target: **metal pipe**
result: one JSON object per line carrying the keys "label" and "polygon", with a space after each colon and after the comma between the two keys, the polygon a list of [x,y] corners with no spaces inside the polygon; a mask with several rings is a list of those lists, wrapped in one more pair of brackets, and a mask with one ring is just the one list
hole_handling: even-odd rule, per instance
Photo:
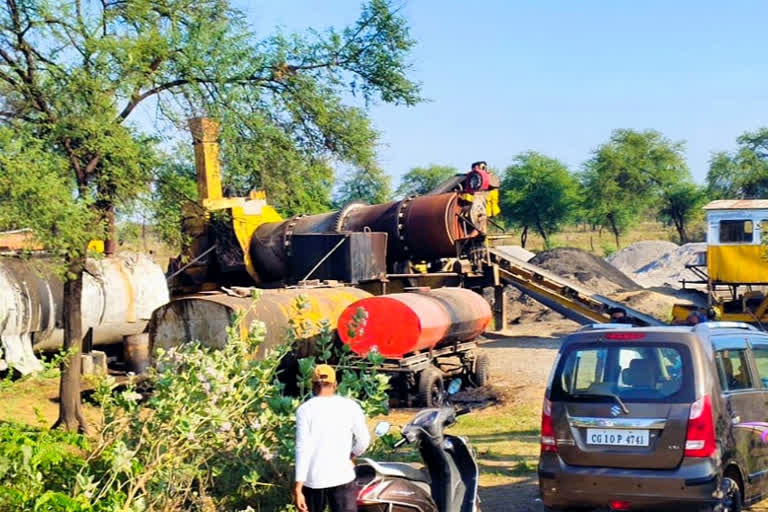
{"label": "metal pipe", "polygon": [[250,241],[249,253],[255,269],[264,282],[278,281],[288,276],[289,262],[292,257],[292,237],[297,234],[374,231],[387,233],[387,263],[408,260],[429,260],[455,256],[455,241],[467,237],[466,231],[458,220],[461,209],[458,194],[449,193],[404,199],[400,201],[374,205],[351,204],[339,211],[325,214],[297,217],[280,222],[262,224],[255,232]]}

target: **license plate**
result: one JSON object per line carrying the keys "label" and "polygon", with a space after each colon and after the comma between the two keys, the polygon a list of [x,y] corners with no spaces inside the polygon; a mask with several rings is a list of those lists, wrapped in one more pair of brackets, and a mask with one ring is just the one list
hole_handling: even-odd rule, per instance
{"label": "license plate", "polygon": [[587,444],[598,445],[625,446],[649,446],[649,430],[612,429],[595,429],[589,428],[587,431]]}

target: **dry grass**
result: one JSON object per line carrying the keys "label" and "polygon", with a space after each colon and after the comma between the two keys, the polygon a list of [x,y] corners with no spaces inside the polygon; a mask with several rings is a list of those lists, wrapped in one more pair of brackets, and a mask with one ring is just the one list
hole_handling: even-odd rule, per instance
{"label": "dry grass", "polygon": [[[550,248],[559,247],[573,247],[589,251],[600,256],[607,256],[616,250],[616,245],[612,233],[606,230],[594,231],[582,226],[570,226],[550,238]],[[668,240],[678,242],[676,233],[673,229],[668,228],[657,222],[642,222],[620,239],[620,249],[638,241],[649,240]],[[545,249],[544,241],[539,235],[529,232],[526,248],[535,252]],[[520,245],[520,231],[515,231],[515,236],[505,243],[516,245]]]}
{"label": "dry grass", "polygon": [[[58,399],[59,389],[59,377],[53,377],[48,378],[33,376],[29,376],[13,382],[7,381],[0,382],[0,401],[3,405],[0,409],[0,421],[16,422],[36,426],[51,426],[58,417],[59,403]],[[83,407],[86,418],[91,423],[98,421],[98,414],[95,407],[86,402]]]}
{"label": "dry grass", "polygon": [[[466,437],[477,455],[477,460],[480,470],[480,486],[496,486],[514,483],[522,476],[530,476],[535,473],[539,454],[539,433],[540,411],[539,404],[523,403],[513,403],[476,411],[460,418],[456,425],[450,427],[449,433]],[[372,420],[371,424],[384,420],[398,427],[405,425],[415,414],[417,410],[396,410],[388,415]],[[412,462],[421,462],[413,447],[407,446],[391,455],[390,459]],[[392,432],[398,432],[399,428],[393,428]]]}

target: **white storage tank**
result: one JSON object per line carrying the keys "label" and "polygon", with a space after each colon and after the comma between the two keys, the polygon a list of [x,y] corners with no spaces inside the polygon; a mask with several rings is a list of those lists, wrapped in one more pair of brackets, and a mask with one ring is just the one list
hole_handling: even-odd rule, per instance
{"label": "white storage tank", "polygon": [[[51,260],[36,258],[0,257],[0,338],[3,354],[0,358],[21,372],[26,374],[39,368],[39,362],[34,358],[33,351],[50,351],[59,349],[63,343],[62,317],[63,287],[61,278],[55,273]],[[143,332],[154,309],[168,302],[169,294],[164,273],[146,254],[122,253],[118,256],[88,260],[84,274],[82,303],[83,331],[93,328],[93,345],[103,345],[122,342],[123,336]]]}

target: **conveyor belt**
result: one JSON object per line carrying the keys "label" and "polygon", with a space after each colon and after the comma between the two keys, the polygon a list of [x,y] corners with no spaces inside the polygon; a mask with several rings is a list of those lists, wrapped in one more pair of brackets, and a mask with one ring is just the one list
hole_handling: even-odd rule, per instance
{"label": "conveyor belt", "polygon": [[500,281],[515,287],[544,305],[581,324],[606,323],[610,321],[608,309],[612,307],[622,307],[635,325],[666,325],[662,321],[607,298],[537,266],[523,261],[493,249],[489,249],[490,262],[498,266]]}

